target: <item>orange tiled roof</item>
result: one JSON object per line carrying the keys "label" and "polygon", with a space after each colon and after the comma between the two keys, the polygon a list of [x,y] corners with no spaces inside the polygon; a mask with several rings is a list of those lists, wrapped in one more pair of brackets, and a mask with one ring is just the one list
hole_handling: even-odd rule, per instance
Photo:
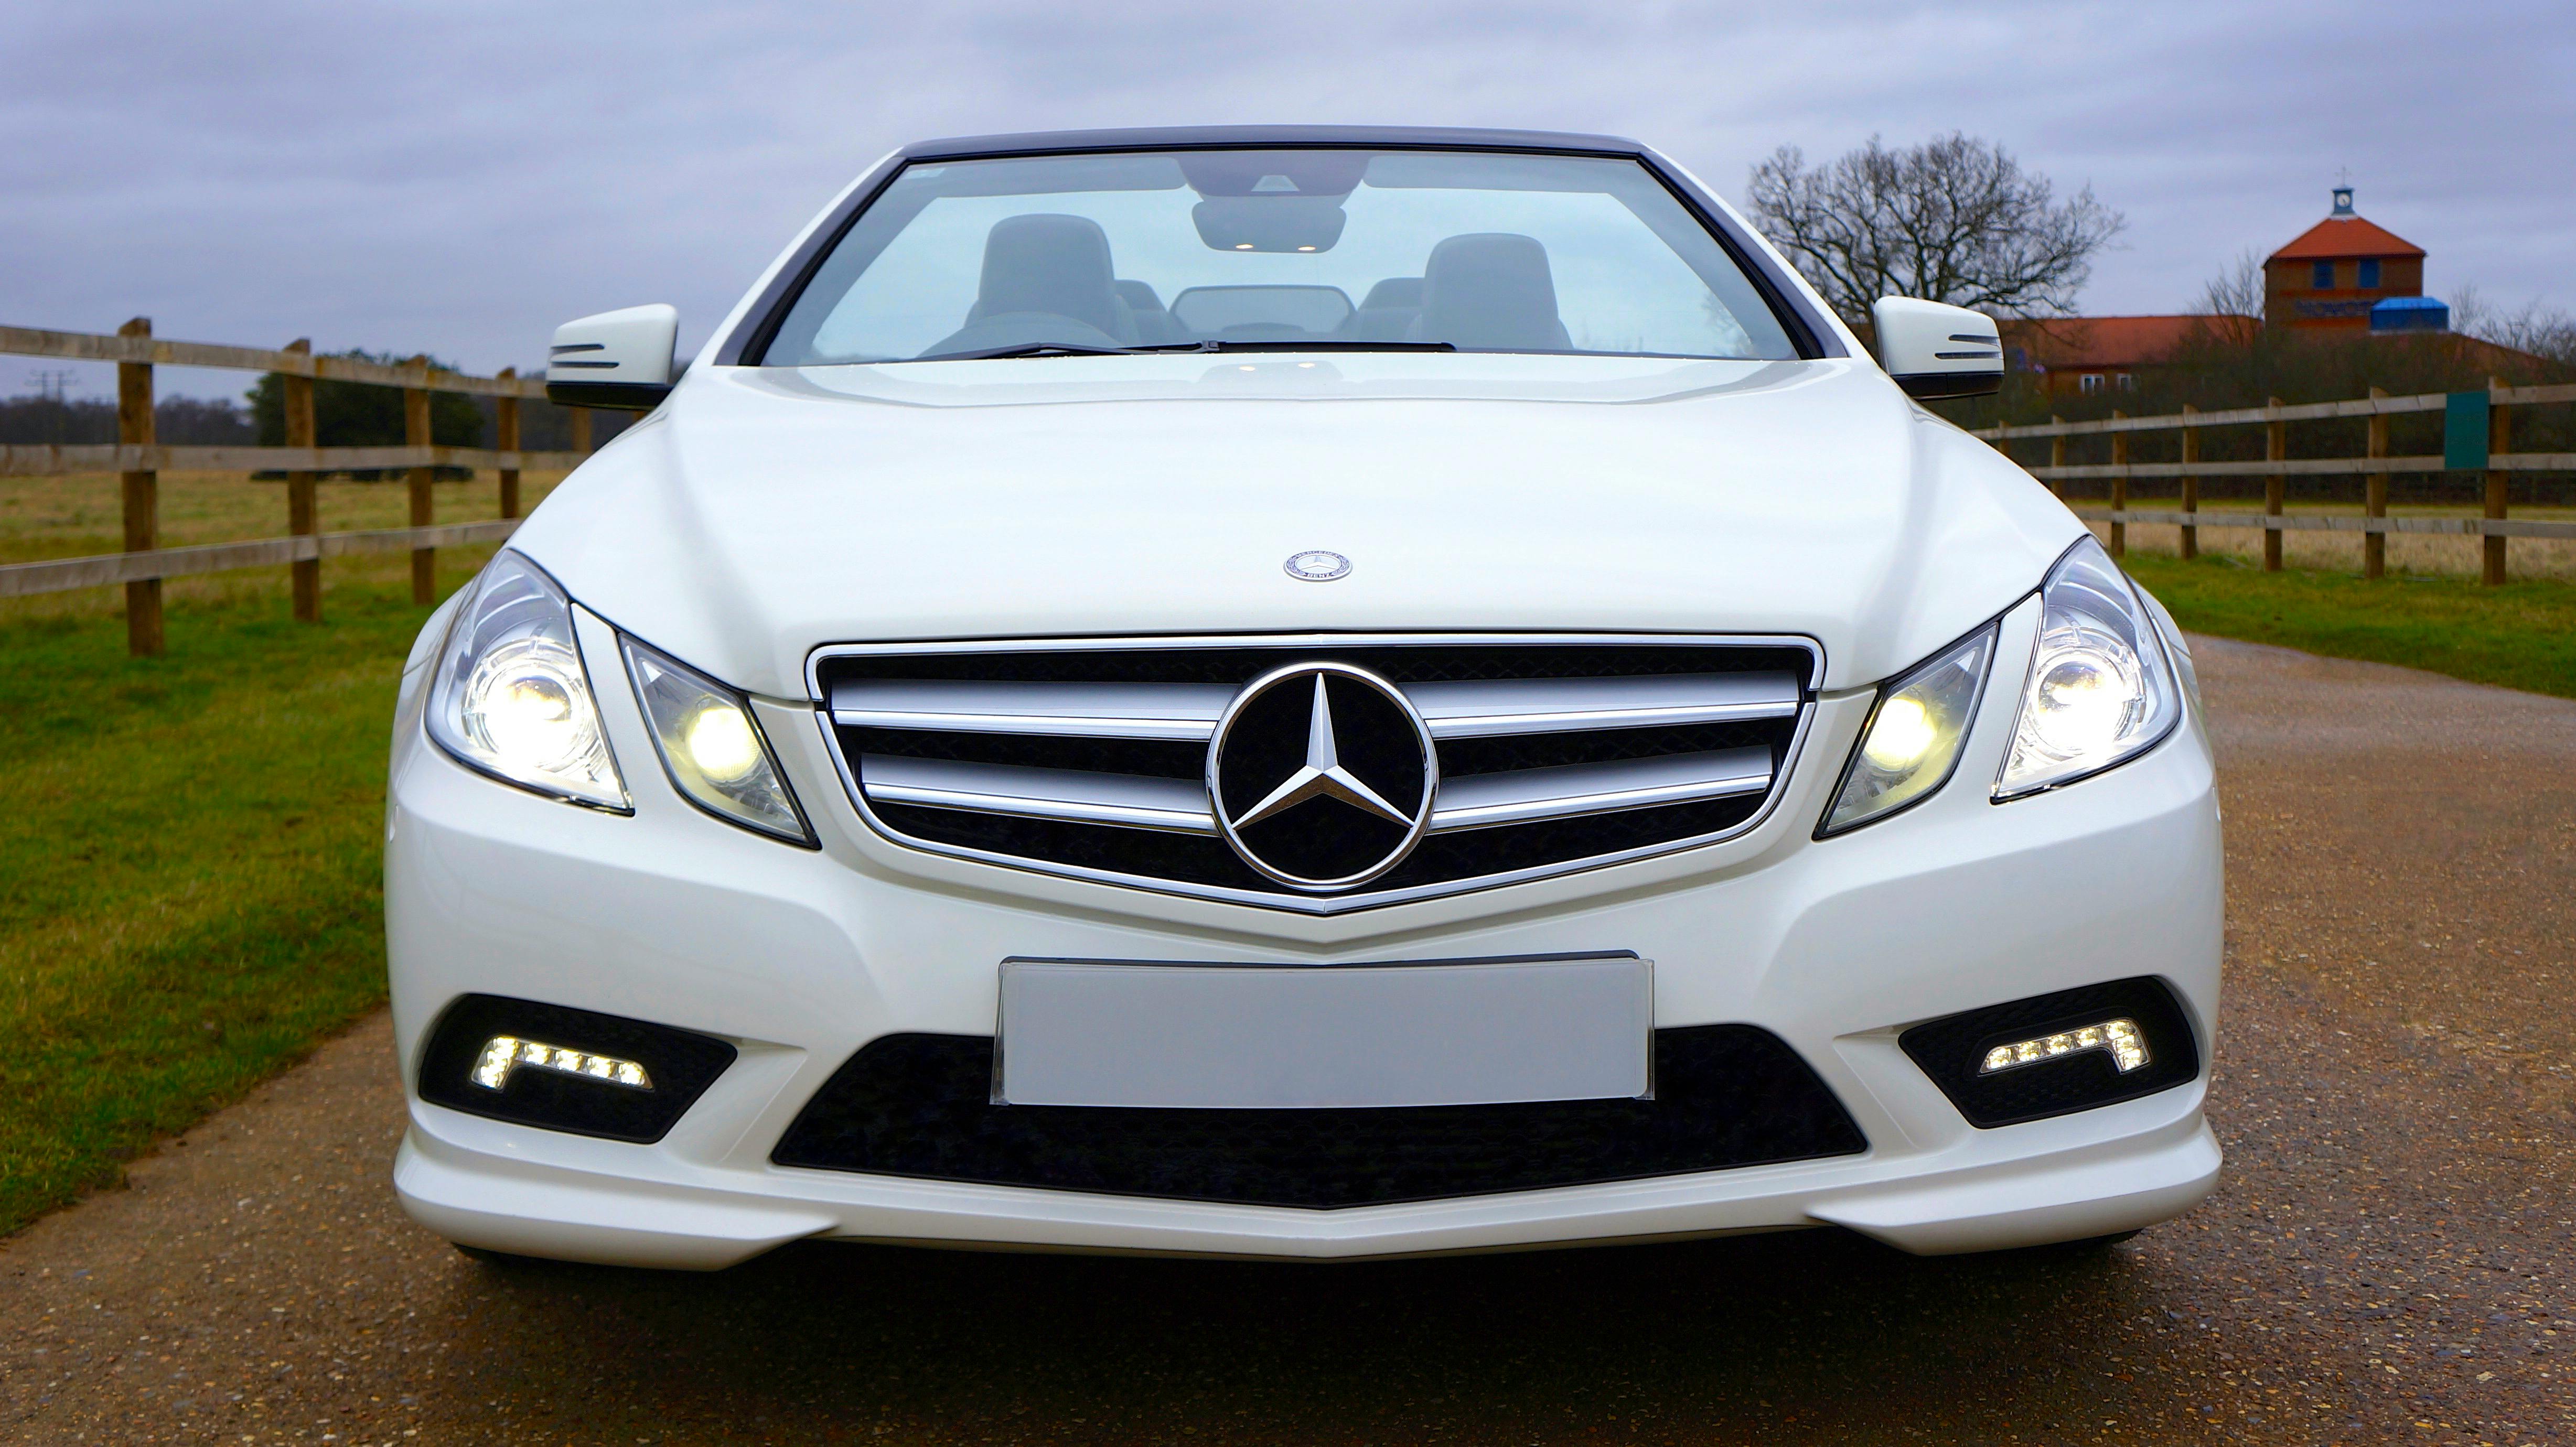
{"label": "orange tiled roof", "polygon": [[2373,223],[2357,216],[2323,220],[2272,255],[2270,260],[2321,260],[2386,258],[2421,258],[2427,253]]}
{"label": "orange tiled roof", "polygon": [[2006,345],[2024,349],[2033,362],[2050,369],[2106,370],[2153,364],[2164,360],[2198,332],[2235,326],[2254,327],[2254,319],[2197,315],[2148,315],[2008,321],[2003,324]]}

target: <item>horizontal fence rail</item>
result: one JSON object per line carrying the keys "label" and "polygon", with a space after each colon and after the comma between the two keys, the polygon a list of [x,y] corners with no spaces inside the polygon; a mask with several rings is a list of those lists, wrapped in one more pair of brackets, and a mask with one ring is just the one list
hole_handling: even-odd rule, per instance
{"label": "horizontal fence rail", "polygon": [[420,362],[391,364],[284,349],[268,349],[157,339],[145,335],[103,335],[0,326],[0,353],[86,361],[273,372],[299,377],[380,385],[427,391],[542,400],[547,396],[542,378],[486,377],[455,373]]}
{"label": "horizontal fence rail", "polygon": [[2360,534],[2409,534],[2576,539],[2576,522],[2472,518],[2384,517],[2306,514],[2272,514],[2241,512],[2074,508],[2075,516],[2088,522],[2129,523],[2206,528],[2346,532]]}
{"label": "horizontal fence rail", "polygon": [[333,447],[333,448],[93,445],[0,445],[0,476],[53,476],[134,471],[330,472],[438,467],[505,470],[569,470],[582,462],[587,454],[561,451],[529,452],[438,446]]}
{"label": "horizontal fence rail", "polygon": [[0,597],[23,596],[360,554],[410,551],[426,547],[475,545],[503,541],[520,525],[517,519],[502,519],[412,528],[338,532],[0,565]]}
{"label": "horizontal fence rail", "polygon": [[[2304,476],[2435,473],[2446,470],[2440,456],[2364,457],[2301,459],[2050,465],[2029,466],[2024,469],[2042,480],[2098,480],[2118,478],[2154,478],[2256,476]],[[2576,454],[2495,454],[2480,471],[2543,472],[2576,471]]]}
{"label": "horizontal fence rail", "polygon": [[[434,367],[423,357],[400,363],[315,355],[303,339],[276,349],[158,339],[146,318],[135,318],[112,336],[0,325],[0,353],[114,364],[118,379],[118,442],[98,445],[0,446],[0,477],[45,477],[113,472],[119,479],[125,552],[0,566],[0,598],[123,585],[129,650],[140,657],[163,651],[162,579],[281,564],[289,567],[295,619],[321,620],[321,560],[351,554],[409,552],[414,602],[435,601],[435,549],[498,542],[517,528],[522,470],[570,471],[591,451],[590,411],[571,410],[573,451],[522,451],[520,403],[547,397],[542,379],[508,371],[486,378]],[[283,378],[284,446],[160,446],[157,441],[153,373],[161,365],[269,372]],[[283,475],[289,537],[166,548],[160,547],[159,475],[168,470]],[[401,446],[319,447],[314,388],[317,382],[357,383],[401,390],[404,442]],[[408,485],[409,528],[322,532],[318,483],[325,474],[399,471]],[[441,469],[492,470],[498,474],[501,519],[440,525],[435,521],[433,483]],[[433,445],[432,397],[442,393],[493,398],[494,448]]]}
{"label": "horizontal fence rail", "polygon": [[[1973,430],[1972,435],[1990,441],[2145,432],[2286,422],[2366,418],[2443,411],[2451,394],[2435,393],[2326,402],[2081,421],[1997,426]],[[2576,383],[2525,387],[2494,386],[2487,390],[2493,406],[2500,407],[2576,402]]]}

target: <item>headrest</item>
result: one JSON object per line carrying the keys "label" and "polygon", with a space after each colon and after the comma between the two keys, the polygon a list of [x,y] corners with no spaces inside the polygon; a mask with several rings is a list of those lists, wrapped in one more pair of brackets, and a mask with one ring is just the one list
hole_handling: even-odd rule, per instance
{"label": "headrest", "polygon": [[1543,245],[1531,236],[1506,233],[1479,233],[1448,237],[1434,247],[1425,266],[1422,311],[1416,334],[1424,341],[1446,341],[1460,347],[1520,350],[1563,350],[1571,347],[1558,312],[1549,262]]}
{"label": "headrest", "polygon": [[986,243],[977,314],[987,318],[1013,312],[1041,312],[1070,317],[1113,335],[1118,331],[1113,268],[1108,240],[1099,224],[1085,217],[1056,214],[1027,214],[1003,219],[991,228]]}
{"label": "headrest", "polygon": [[1424,279],[1420,277],[1384,279],[1374,285],[1361,304],[1362,309],[1397,308],[1412,308],[1421,306]]}

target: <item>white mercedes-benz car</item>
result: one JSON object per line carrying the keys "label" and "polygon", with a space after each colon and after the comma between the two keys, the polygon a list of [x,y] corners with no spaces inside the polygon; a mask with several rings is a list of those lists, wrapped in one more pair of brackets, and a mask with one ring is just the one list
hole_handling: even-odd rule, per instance
{"label": "white mercedes-benz car", "polygon": [[2046,488],[1914,400],[1992,390],[2004,366],[1991,319],[1919,300],[1878,304],[1873,356],[1763,240],[1680,167],[1631,141],[1556,133],[1252,127],[1017,136],[910,146],[854,182],[775,262],[683,371],[668,306],[600,314],[557,332],[548,378],[559,400],[650,411],[575,472],[423,632],[405,670],[390,759],[385,908],[408,1127],[394,1182],[415,1219],[486,1253],[714,1269],[805,1238],[1324,1259],[1836,1226],[1923,1254],[2111,1238],[2187,1210],[2221,1168],[2202,1110],[2219,996],[2222,852],[2211,757],[2183,638]]}

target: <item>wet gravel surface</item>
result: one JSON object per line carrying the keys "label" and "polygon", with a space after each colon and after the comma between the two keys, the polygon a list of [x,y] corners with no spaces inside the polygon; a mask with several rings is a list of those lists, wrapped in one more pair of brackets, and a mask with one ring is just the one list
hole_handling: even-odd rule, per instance
{"label": "wet gravel surface", "polygon": [[381,1017],[131,1171],[131,1182],[0,1245],[0,1436],[31,1442],[1361,1442],[2576,1443],[2576,1199],[2569,1182],[2576,942],[2576,705],[2389,669],[2203,639],[2201,669],[2221,741],[2231,879],[2229,993],[2212,1112],[2231,1164],[2209,1204],[2108,1253],[1915,1260],[1826,1231],[1698,1244],[1336,1267],[1179,1263],[808,1245],[715,1277],[477,1265],[404,1220],[386,1186],[401,1113]]}

